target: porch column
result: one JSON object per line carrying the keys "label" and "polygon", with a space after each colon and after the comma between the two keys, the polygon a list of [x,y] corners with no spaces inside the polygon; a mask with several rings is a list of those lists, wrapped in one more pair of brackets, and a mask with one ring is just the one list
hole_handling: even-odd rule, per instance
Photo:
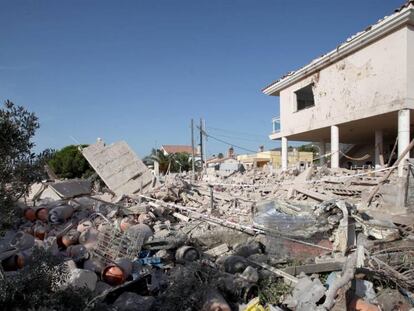
{"label": "porch column", "polygon": [[288,168],[288,141],[286,137],[282,137],[281,140],[281,157],[282,171],[286,171]]}
{"label": "porch column", "polygon": [[[398,112],[398,156],[400,156],[410,143],[410,110],[408,109],[403,109]],[[398,176],[403,176],[403,169],[407,159],[409,158],[409,153],[407,153],[404,157],[400,164],[398,168]]]}
{"label": "porch column", "polygon": [[321,140],[318,145],[319,145],[319,151],[320,153],[319,158],[320,156],[319,162],[322,167],[325,163],[325,158],[326,157],[322,156],[326,154],[325,141],[323,140]]}
{"label": "porch column", "polygon": [[379,169],[383,167],[384,166],[383,149],[383,134],[382,130],[375,130],[375,169]]}
{"label": "porch column", "polygon": [[154,163],[154,173],[156,177],[159,177],[159,162],[157,161],[152,162]]}
{"label": "porch column", "polygon": [[331,167],[333,169],[339,168],[339,130],[338,126],[334,126],[331,126]]}

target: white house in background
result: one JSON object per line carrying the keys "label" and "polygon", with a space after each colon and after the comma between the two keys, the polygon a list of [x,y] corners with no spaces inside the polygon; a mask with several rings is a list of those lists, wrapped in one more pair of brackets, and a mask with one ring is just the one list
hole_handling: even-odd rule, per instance
{"label": "white house in background", "polygon": [[[345,152],[348,156],[357,158],[363,154],[370,154],[370,160],[378,167],[384,165],[390,156],[392,147],[398,136],[398,156],[408,146],[414,117],[411,111],[414,107],[414,0],[410,0],[391,15],[353,36],[332,51],[316,59],[304,67],[281,78],[277,81],[265,87],[262,91],[267,95],[280,97],[280,117],[273,118],[273,131],[269,137],[274,140],[282,140],[282,168],[286,170],[288,166],[288,140],[318,142],[322,154],[331,153],[330,164],[333,169],[353,160],[343,159],[339,143],[349,144],[350,149]],[[330,151],[326,150],[326,145],[330,145]]]}

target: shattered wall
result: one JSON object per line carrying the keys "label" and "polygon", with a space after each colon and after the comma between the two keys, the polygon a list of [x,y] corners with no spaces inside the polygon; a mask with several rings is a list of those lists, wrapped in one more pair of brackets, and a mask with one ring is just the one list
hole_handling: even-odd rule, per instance
{"label": "shattered wall", "polygon": [[[414,64],[408,66],[407,43],[409,37],[410,49],[414,51],[414,38],[413,31],[405,27],[358,51],[291,86],[281,91],[280,98],[281,131],[275,138],[343,123],[401,109],[407,106],[407,78],[414,76]],[[314,84],[315,107],[295,112],[296,100],[295,91],[312,83]],[[410,101],[410,108],[414,108],[414,102]],[[412,97],[414,92],[412,87],[409,92]],[[407,67],[410,72],[407,76]]]}
{"label": "shattered wall", "polygon": [[151,172],[124,141],[118,142],[106,147],[102,140],[82,150],[83,155],[109,188],[117,195],[129,194],[130,195],[140,192],[145,192],[152,189],[154,178]]}

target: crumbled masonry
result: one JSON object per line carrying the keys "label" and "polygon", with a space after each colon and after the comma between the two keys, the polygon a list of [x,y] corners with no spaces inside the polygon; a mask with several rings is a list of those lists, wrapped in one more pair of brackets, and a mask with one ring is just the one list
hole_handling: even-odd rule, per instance
{"label": "crumbled masonry", "polygon": [[331,170],[326,167],[311,167],[303,171],[292,169],[283,172],[265,168],[234,173],[226,177],[212,173],[208,175],[198,174],[194,181],[191,173],[170,174],[157,180],[124,142],[108,146],[100,142],[82,151],[109,189],[99,192],[86,180],[64,180],[34,184],[29,195],[21,201],[22,215],[19,225],[0,242],[1,275],[12,279],[15,271],[29,264],[34,247],[45,248],[55,255],[65,258],[65,265],[70,269],[70,277],[64,286],[87,287],[95,292],[88,305],[89,311],[104,304],[116,310],[250,310],[335,310],[408,310],[414,306],[414,215],[409,200],[413,195],[411,161],[406,163],[405,177],[400,178],[392,166],[387,170]]}

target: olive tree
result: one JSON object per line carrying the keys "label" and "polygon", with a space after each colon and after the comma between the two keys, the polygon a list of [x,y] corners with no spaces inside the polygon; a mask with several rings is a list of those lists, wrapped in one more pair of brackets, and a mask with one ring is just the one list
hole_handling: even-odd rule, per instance
{"label": "olive tree", "polygon": [[34,113],[27,111],[24,107],[15,105],[11,101],[7,100],[0,112],[0,232],[8,226],[9,226],[13,218],[14,211],[13,204],[27,192],[29,186],[32,182],[43,178],[43,164],[50,155],[51,151],[46,151],[39,155],[34,154],[32,150],[34,146],[33,138],[36,131],[39,127],[38,119]]}

